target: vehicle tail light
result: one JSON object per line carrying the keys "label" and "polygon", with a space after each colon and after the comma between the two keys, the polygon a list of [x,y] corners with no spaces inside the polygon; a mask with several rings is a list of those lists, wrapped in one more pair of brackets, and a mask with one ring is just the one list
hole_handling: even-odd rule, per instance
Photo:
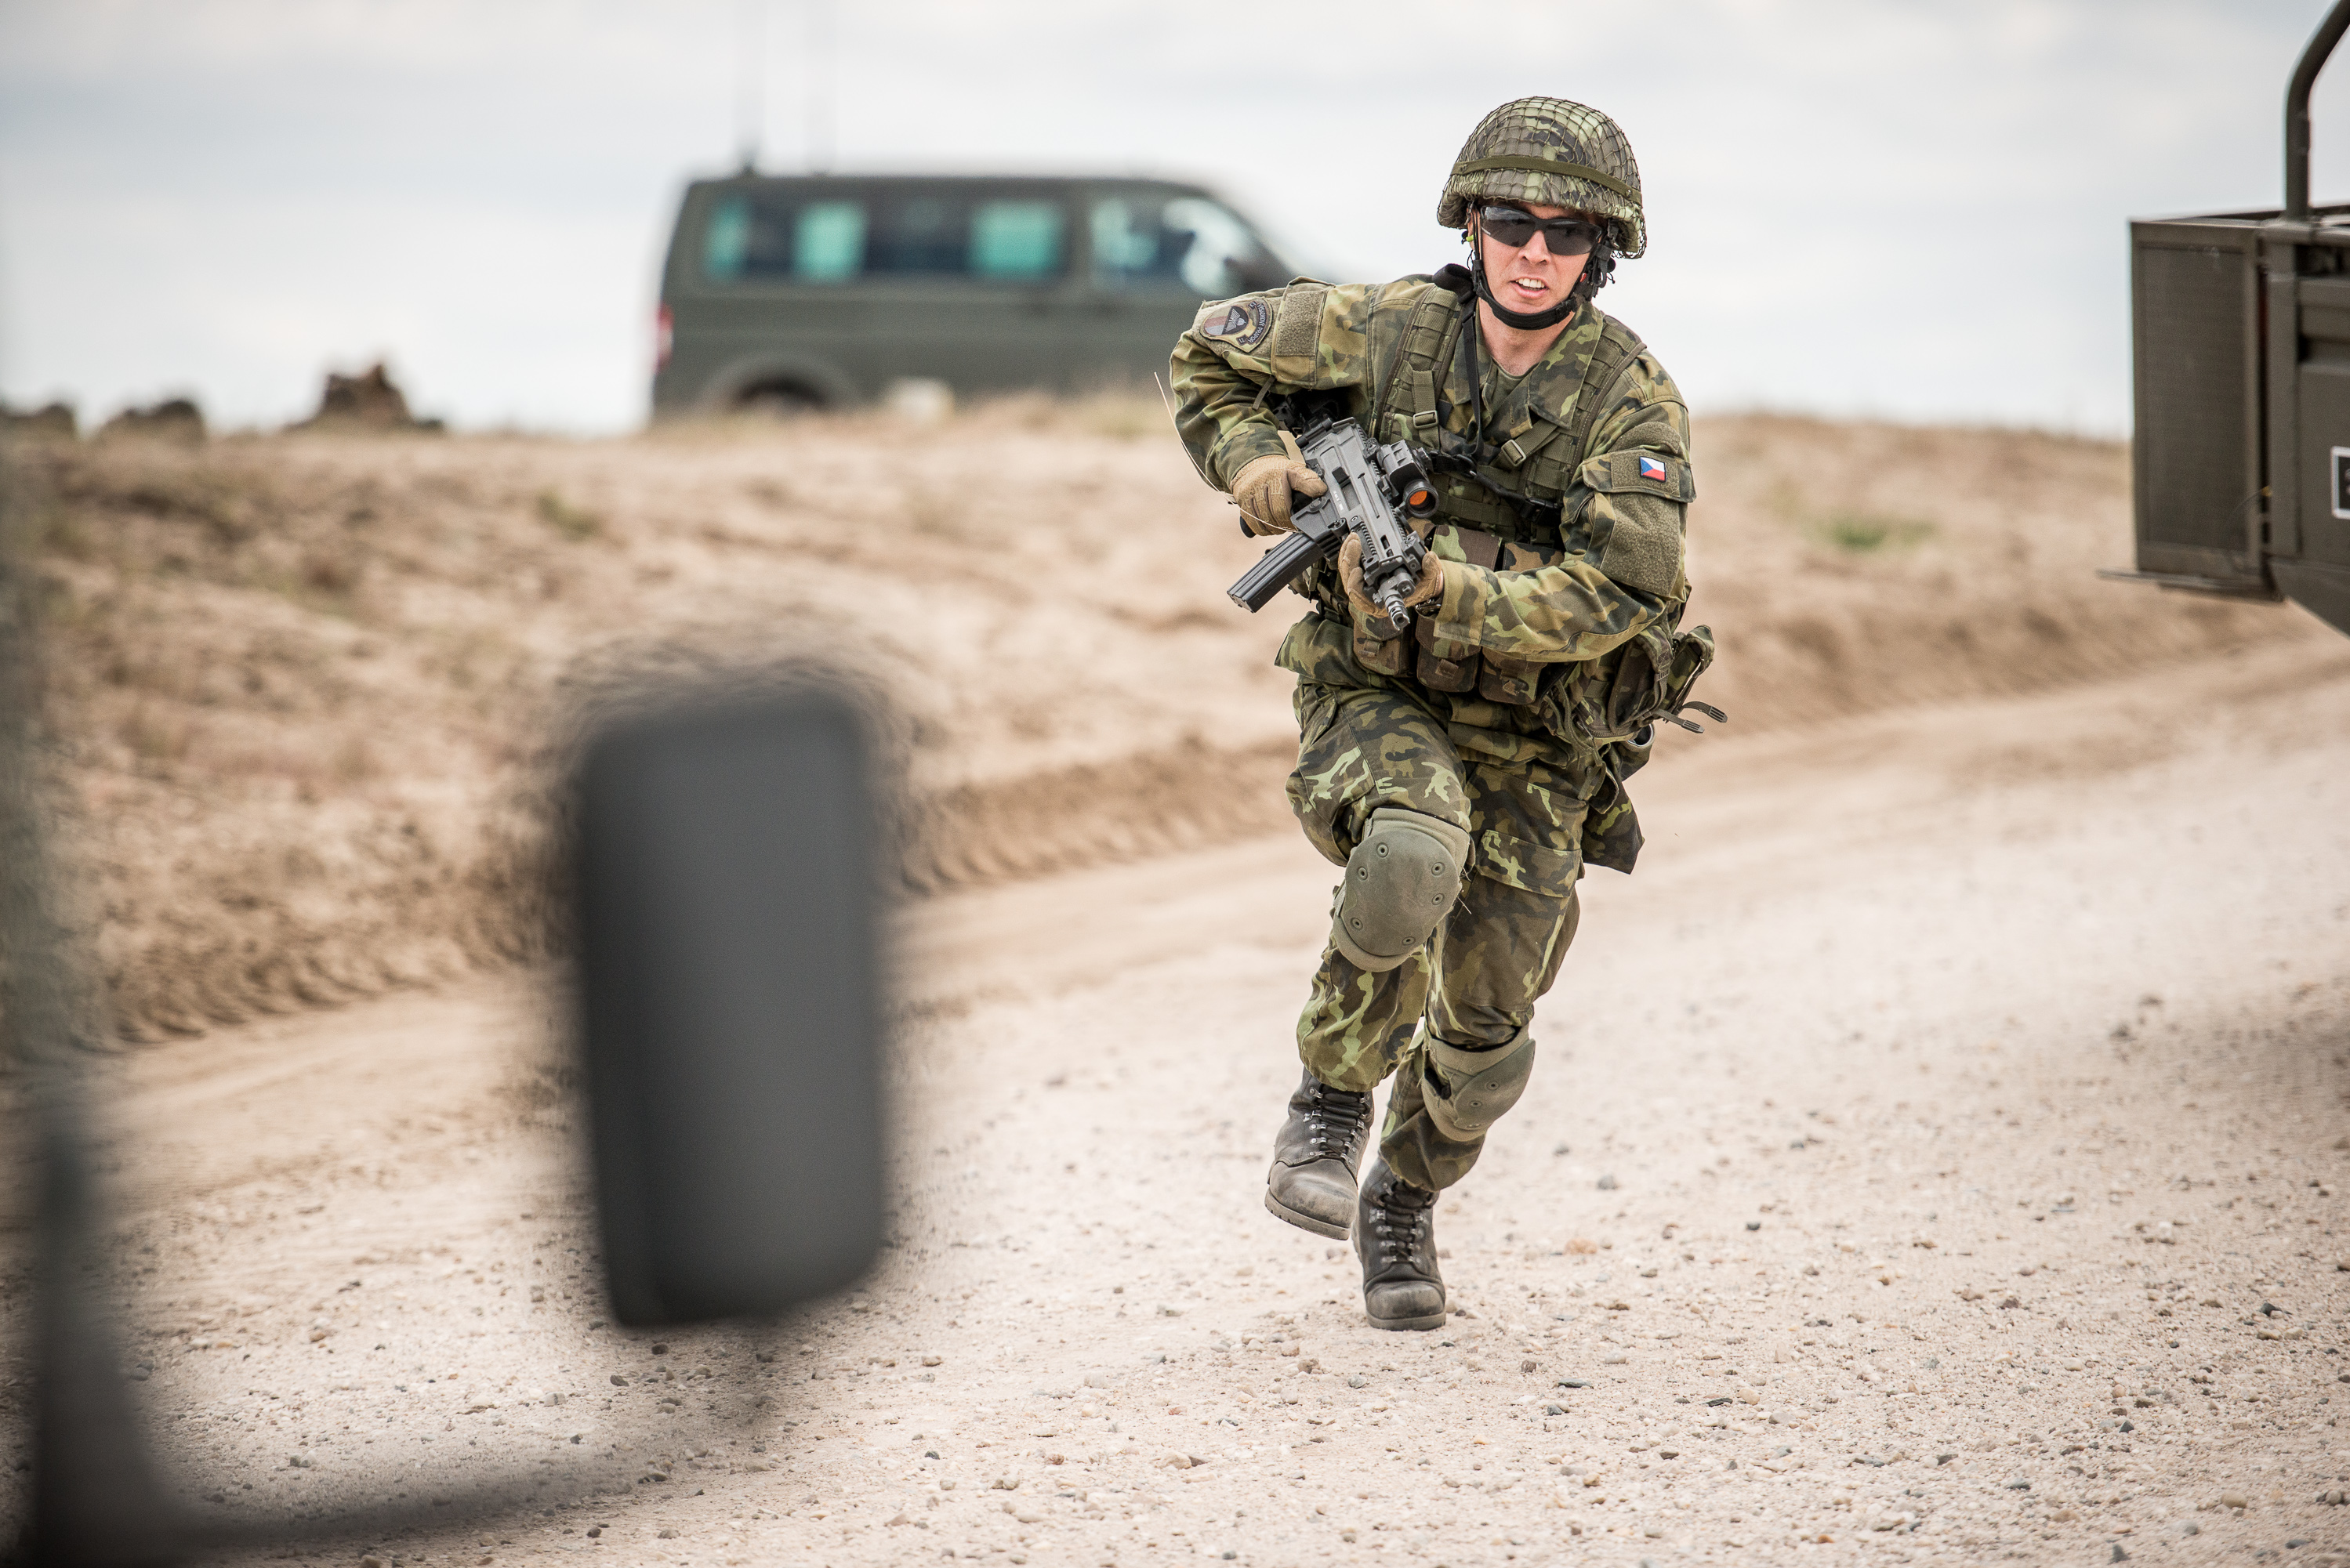
{"label": "vehicle tail light", "polygon": [[665,368],[671,356],[674,340],[674,322],[672,309],[664,303],[657,309],[656,325],[656,372]]}

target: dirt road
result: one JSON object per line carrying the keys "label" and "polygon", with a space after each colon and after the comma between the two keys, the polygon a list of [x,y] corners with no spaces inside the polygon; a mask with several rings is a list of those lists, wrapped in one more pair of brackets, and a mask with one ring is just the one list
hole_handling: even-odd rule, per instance
{"label": "dirt road", "polygon": [[1265,1214],[1259,1192],[1331,874],[1293,836],[930,900],[909,912],[894,1243],[865,1290],[772,1327],[635,1336],[603,1324],[546,978],[504,980],[250,1026],[118,1062],[114,1146],[135,1383],[196,1510],[248,1519],[521,1475],[539,1507],[493,1529],[413,1534],[307,1561],[883,1563],[976,1557],[1016,1563],[1865,1561],[2350,1561],[2350,1448],[2344,1184],[2350,1161],[2350,644],[2040,696],[1670,744],[1638,791],[1651,841],[1638,877],[1595,873],[1581,939],[1536,1026],[1544,1054],[1531,1092],[1438,1220],[1457,1317],[1439,1334],[1380,1334],[1361,1322],[1351,1259]]}

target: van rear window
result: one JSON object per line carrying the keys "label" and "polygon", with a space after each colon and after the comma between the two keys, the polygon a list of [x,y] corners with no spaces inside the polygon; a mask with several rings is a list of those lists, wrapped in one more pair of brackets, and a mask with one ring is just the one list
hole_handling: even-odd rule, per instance
{"label": "van rear window", "polygon": [[1066,270],[1066,224],[1064,205],[1053,200],[979,200],[950,193],[879,193],[850,199],[811,200],[789,192],[731,192],[712,205],[702,239],[702,274],[711,283],[837,283],[861,277],[967,277],[993,281],[1043,281],[1061,277]]}
{"label": "van rear window", "polygon": [[702,272],[712,282],[778,281],[832,282],[856,275],[864,248],[865,214],[862,205],[849,201],[801,202],[769,200],[737,194],[725,197],[712,206],[703,237]]}

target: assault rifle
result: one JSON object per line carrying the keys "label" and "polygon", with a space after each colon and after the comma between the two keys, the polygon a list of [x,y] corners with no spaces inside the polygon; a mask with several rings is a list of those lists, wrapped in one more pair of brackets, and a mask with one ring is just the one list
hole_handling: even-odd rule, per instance
{"label": "assault rifle", "polygon": [[1326,494],[1293,506],[1293,528],[1227,591],[1233,603],[1254,613],[1315,561],[1334,557],[1350,533],[1361,541],[1364,584],[1368,596],[1387,612],[1388,626],[1370,628],[1384,639],[1400,635],[1410,625],[1411,612],[1402,602],[1419,581],[1427,545],[1404,518],[1425,518],[1434,514],[1436,498],[1418,452],[1403,441],[1375,447],[1356,419],[1323,417],[1308,421],[1298,441],[1303,459],[1328,487]]}

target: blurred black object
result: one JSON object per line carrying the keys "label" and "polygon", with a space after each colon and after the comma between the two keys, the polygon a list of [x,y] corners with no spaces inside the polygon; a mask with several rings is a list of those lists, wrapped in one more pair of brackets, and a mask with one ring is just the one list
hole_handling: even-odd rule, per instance
{"label": "blurred black object", "polygon": [[588,748],[579,787],[580,993],[596,1173],[610,1294],[619,1320],[639,1326],[774,1312],[847,1285],[871,1265],[882,1220],[882,1123],[877,1044],[881,1024],[877,938],[878,827],[866,726],[850,699],[818,687],[773,698],[660,713],[616,725]]}
{"label": "blurred black object", "polygon": [[9,1561],[131,1567],[172,1561],[185,1525],[160,1487],[120,1370],[119,1344],[98,1288],[103,1228],[88,1147],[82,1064],[93,1042],[96,992],[86,953],[58,917],[41,769],[40,670],[37,627],[41,595],[21,537],[37,521],[0,467],[0,1033],[9,1071],[21,1075],[39,1195],[35,1241],[36,1280],[32,1489],[25,1534],[7,1553]]}
{"label": "blurred black object", "polygon": [[[820,677],[791,677],[767,696],[720,701],[650,698],[588,746],[578,782],[581,1023],[611,1295],[622,1321],[645,1325],[772,1313],[844,1286],[868,1268],[880,1242],[883,1168],[879,1094],[879,769],[858,703]],[[97,1290],[107,1217],[88,1150],[84,1064],[98,1017],[82,946],[57,918],[38,771],[36,594],[15,543],[27,517],[0,469],[0,1023],[11,1064],[25,1076],[44,1198],[39,1211],[35,1459],[26,1532],[5,1552],[5,1563],[158,1568],[210,1550],[289,1556],[295,1543],[380,1536],[424,1523],[439,1531],[516,1511],[550,1477],[486,1465],[448,1478],[437,1508],[389,1501],[259,1527],[194,1520],[165,1492],[121,1373],[121,1344]]]}

